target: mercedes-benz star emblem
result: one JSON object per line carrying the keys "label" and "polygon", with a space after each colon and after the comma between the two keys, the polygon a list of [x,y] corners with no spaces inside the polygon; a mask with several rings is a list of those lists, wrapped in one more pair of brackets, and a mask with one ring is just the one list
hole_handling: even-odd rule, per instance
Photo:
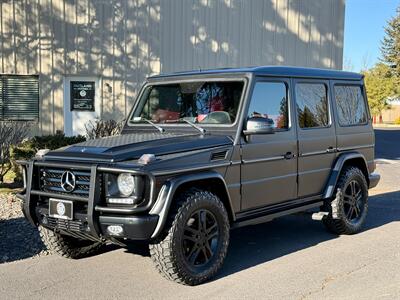
{"label": "mercedes-benz star emblem", "polygon": [[58,202],[56,208],[57,212],[59,216],[63,216],[64,215],[66,210],[65,206],[62,202]]}
{"label": "mercedes-benz star emblem", "polygon": [[68,171],[66,171],[62,174],[61,179],[61,186],[63,190],[67,192],[71,192],[75,189],[76,181],[75,176],[72,172]]}

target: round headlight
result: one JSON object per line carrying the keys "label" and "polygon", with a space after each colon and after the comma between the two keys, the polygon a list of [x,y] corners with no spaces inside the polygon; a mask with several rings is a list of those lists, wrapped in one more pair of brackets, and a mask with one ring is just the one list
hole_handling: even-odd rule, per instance
{"label": "round headlight", "polygon": [[118,176],[118,181],[117,179],[118,184],[118,188],[120,193],[124,196],[129,196],[134,192],[135,186],[134,181],[134,176],[130,175],[132,174],[124,173],[123,173]]}

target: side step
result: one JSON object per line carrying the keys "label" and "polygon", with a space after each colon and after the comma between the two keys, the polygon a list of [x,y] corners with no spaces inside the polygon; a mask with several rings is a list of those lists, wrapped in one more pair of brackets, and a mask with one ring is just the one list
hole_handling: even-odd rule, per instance
{"label": "side step", "polygon": [[314,213],[312,215],[312,219],[317,221],[321,221],[329,215],[329,212],[325,212],[321,211],[320,212]]}

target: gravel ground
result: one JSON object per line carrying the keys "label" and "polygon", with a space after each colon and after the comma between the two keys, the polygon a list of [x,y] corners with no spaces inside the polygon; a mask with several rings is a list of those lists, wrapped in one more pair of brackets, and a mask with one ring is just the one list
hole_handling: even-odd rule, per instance
{"label": "gravel ground", "polygon": [[2,263],[9,262],[26,258],[34,257],[48,254],[39,236],[38,230],[26,221],[21,210],[21,202],[13,194],[9,193],[10,194],[0,194],[0,264]]}

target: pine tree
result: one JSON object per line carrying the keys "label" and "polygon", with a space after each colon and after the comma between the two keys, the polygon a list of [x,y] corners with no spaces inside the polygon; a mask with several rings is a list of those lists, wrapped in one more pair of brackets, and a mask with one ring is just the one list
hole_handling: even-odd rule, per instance
{"label": "pine tree", "polygon": [[381,50],[382,54],[382,61],[388,65],[393,70],[393,74],[398,78],[400,78],[400,5],[396,11],[396,16],[391,19],[385,28],[385,36],[382,42]]}

